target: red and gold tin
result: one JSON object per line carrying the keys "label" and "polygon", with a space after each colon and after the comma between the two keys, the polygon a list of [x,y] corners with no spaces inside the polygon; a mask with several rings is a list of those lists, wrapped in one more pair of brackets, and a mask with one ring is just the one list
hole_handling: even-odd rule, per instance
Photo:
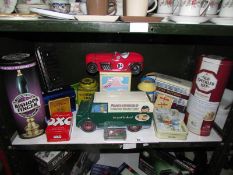
{"label": "red and gold tin", "polygon": [[213,55],[203,55],[199,58],[196,70],[196,74],[193,80],[192,88],[187,107],[187,111],[185,115],[185,122],[189,130],[194,133],[202,136],[206,136],[210,135],[210,132],[212,128],[218,107],[220,102],[225,88],[231,72],[233,61],[228,59],[224,57]]}

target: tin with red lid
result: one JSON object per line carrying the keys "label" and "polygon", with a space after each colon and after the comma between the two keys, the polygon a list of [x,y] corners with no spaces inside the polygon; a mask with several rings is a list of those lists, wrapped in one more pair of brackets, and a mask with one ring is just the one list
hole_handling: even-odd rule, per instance
{"label": "tin with red lid", "polygon": [[185,115],[185,122],[189,130],[194,133],[203,136],[209,136],[213,125],[217,110],[223,94],[224,90],[226,86],[232,69],[233,61],[227,58],[219,56],[213,55],[202,55],[198,60],[195,77],[194,77],[190,95],[187,108],[187,111]]}

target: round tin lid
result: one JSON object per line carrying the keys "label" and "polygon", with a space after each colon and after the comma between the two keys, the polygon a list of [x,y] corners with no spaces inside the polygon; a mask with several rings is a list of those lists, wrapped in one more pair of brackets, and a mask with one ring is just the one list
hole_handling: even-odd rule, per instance
{"label": "round tin lid", "polygon": [[0,59],[0,69],[5,70],[9,70],[22,69],[32,67],[36,65],[36,60],[32,57],[31,57],[29,53],[14,53],[16,54],[11,54],[3,56]]}
{"label": "round tin lid", "polygon": [[83,88],[88,89],[92,89],[97,87],[97,83],[96,80],[95,80],[91,78],[83,78],[80,83],[80,87]]}

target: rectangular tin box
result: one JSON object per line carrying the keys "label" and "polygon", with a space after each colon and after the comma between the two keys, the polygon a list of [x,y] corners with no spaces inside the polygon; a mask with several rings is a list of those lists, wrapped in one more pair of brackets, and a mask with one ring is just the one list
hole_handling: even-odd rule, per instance
{"label": "rectangular tin box", "polygon": [[108,103],[108,112],[143,112],[141,111],[153,112],[154,105],[150,102],[145,92],[139,91],[133,91],[129,92],[110,92],[112,93],[104,92],[96,92],[94,96],[94,103]]}
{"label": "rectangular tin box", "polygon": [[180,118],[180,113],[178,112],[179,114],[172,116],[168,113],[157,113],[155,109],[154,111],[154,122],[155,134],[158,138],[167,139],[172,139],[183,140],[187,139],[188,131],[188,130],[183,120],[181,119]]}
{"label": "rectangular tin box", "polygon": [[74,89],[70,87],[68,87],[61,90],[51,92],[43,95],[44,103],[45,103],[45,107],[47,114],[47,115],[51,116],[53,112],[72,112],[76,110],[76,104],[75,100],[76,96]]}
{"label": "rectangular tin box", "polygon": [[119,91],[130,91],[131,89],[131,72],[100,72],[100,91],[108,92]]}
{"label": "rectangular tin box", "polygon": [[162,94],[173,98],[173,102],[172,107],[174,109],[176,109],[183,113],[185,113],[191,89],[192,83],[192,82],[179,78],[167,75],[162,74],[155,72],[157,73],[151,73],[147,74],[147,76],[153,79],[155,79],[156,89],[156,93]]}
{"label": "rectangular tin box", "polygon": [[46,130],[47,141],[49,142],[66,141],[70,140],[71,131],[72,127],[72,113],[70,112],[62,112],[60,113],[54,113],[51,117],[48,123]]}

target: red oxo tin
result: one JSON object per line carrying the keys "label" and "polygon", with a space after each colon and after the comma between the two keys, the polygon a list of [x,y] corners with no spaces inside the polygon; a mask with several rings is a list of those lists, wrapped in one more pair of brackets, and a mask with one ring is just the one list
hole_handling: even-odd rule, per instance
{"label": "red oxo tin", "polygon": [[224,57],[212,55],[203,55],[199,58],[196,70],[196,74],[193,81],[191,92],[188,103],[187,110],[185,117],[185,121],[189,130],[194,133],[202,136],[206,136],[210,135],[211,128],[214,122],[215,116],[225,88],[231,72],[233,61],[228,59]]}
{"label": "red oxo tin", "polygon": [[47,141],[50,142],[62,141],[66,141],[70,140],[70,136],[72,127],[72,112],[55,112],[51,117],[48,123],[46,130]]}

